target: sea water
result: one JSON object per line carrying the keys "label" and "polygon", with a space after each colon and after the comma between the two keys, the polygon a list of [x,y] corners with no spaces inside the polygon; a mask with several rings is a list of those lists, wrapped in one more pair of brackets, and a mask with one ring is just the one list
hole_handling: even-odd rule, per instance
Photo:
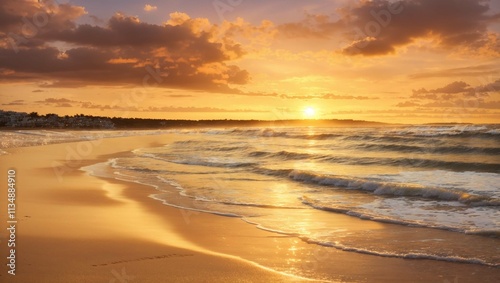
{"label": "sea water", "polygon": [[[115,178],[154,185],[159,193],[150,196],[167,205],[228,217],[237,217],[261,229],[293,236],[309,243],[354,252],[390,257],[425,259],[459,262],[499,267],[500,261],[500,125],[454,125],[432,126],[420,126],[360,128],[306,127],[242,128],[175,130],[167,131],[176,135],[175,141],[166,140],[162,146],[135,149],[128,157],[115,158],[99,166],[107,166]],[[354,231],[335,222],[335,216],[340,214],[376,223],[389,223],[403,227],[418,227],[443,231],[443,237],[433,238],[419,237],[418,232],[404,230],[390,235],[375,229]],[[103,132],[105,136],[121,136],[130,134],[114,132]],[[151,131],[147,134],[164,134],[166,131]],[[95,167],[92,173],[100,175]]]}

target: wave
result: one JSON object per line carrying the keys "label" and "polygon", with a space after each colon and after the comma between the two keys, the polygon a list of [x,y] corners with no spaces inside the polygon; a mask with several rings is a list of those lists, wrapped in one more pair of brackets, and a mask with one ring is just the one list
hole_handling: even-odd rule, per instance
{"label": "wave", "polygon": [[159,197],[159,195],[150,195],[149,197],[156,200],[160,201],[165,205],[173,207],[184,210],[188,210],[198,212],[207,213],[221,216],[237,218],[241,218],[244,216],[238,214],[222,212],[210,210],[207,210],[182,206],[170,203],[166,200],[163,198]]}
{"label": "wave", "polygon": [[[271,151],[252,151],[247,154],[248,157],[261,159],[272,158],[283,160],[315,160],[338,164],[367,165],[382,165],[402,167],[425,168],[442,168],[454,171],[468,171],[489,172],[496,173],[500,172],[500,164],[496,163],[467,162],[461,161],[450,161],[433,159],[429,159],[417,157],[420,153],[435,153],[440,150],[439,154],[464,153],[460,150],[466,151],[466,148],[455,148],[451,147],[436,149],[399,145],[395,146],[391,145],[363,145],[359,147],[375,149],[385,148],[387,150],[413,152],[416,154],[414,159],[412,155],[403,157],[393,158],[369,157],[339,156],[326,155],[322,154],[294,152],[285,150],[273,152]],[[469,153],[481,153],[485,155],[489,155],[500,154],[500,148],[472,148]]]}
{"label": "wave", "polygon": [[293,160],[312,159],[324,157],[322,156],[314,155],[314,154],[285,151],[283,150],[284,151],[275,152],[259,151],[255,151],[248,153],[249,158],[250,157],[269,157],[278,158],[284,160]]}
{"label": "wave", "polygon": [[278,131],[277,129],[267,128],[234,128],[236,129],[214,130],[208,130],[203,132],[203,133],[211,135],[226,135],[230,134],[237,135],[251,136],[268,137],[274,137],[287,136],[289,132],[283,131]]}
{"label": "wave", "polygon": [[489,262],[485,260],[476,258],[467,258],[456,256],[445,256],[433,254],[421,253],[394,253],[390,252],[378,251],[362,248],[351,247],[344,245],[339,242],[322,241],[307,237],[301,236],[300,238],[307,243],[320,245],[322,246],[335,248],[344,251],[378,256],[385,257],[400,258],[405,259],[423,259],[441,261],[451,262],[472,264],[476,264],[493,267],[500,267],[500,264],[496,263]]}
{"label": "wave", "polygon": [[228,144],[220,141],[195,140],[186,140],[184,141],[177,141],[173,143],[174,146],[191,147],[195,147],[199,149],[203,149],[205,148],[210,151],[222,151],[220,152],[229,151],[239,151],[248,149],[248,145],[226,145]]}
{"label": "wave", "polygon": [[205,132],[206,134],[217,135],[225,135],[229,134],[246,136],[261,137],[283,137],[297,139],[322,140],[336,138],[344,136],[344,134],[336,133],[321,133],[301,134],[297,134],[293,131],[301,128],[252,128],[248,129],[236,128],[238,129],[224,130],[212,130]]}
{"label": "wave", "polygon": [[252,172],[268,176],[281,177],[286,177],[293,171],[295,170],[291,169],[272,169],[268,168],[256,167],[257,168],[253,168]]}
{"label": "wave", "polygon": [[226,205],[236,206],[253,207],[263,208],[272,209],[304,209],[304,207],[292,206],[287,206],[277,205],[267,204],[251,203],[245,202],[231,201],[227,201],[207,200],[210,202],[214,202]]}
{"label": "wave", "polygon": [[453,126],[417,126],[400,129],[395,129],[387,131],[386,130],[386,134],[407,135],[422,137],[437,137],[441,136],[452,137],[469,137],[474,136],[486,138],[499,135],[500,133],[500,129],[497,128],[498,125],[491,125],[487,126],[483,125],[455,125]]}
{"label": "wave", "polygon": [[182,159],[184,160],[177,159],[179,160],[169,160],[169,162],[176,163],[176,164],[193,165],[211,167],[232,168],[247,167],[257,166],[257,163],[251,162],[228,161],[224,162],[212,161],[205,160],[187,159]]}
{"label": "wave", "polygon": [[386,182],[379,180],[368,178],[364,179],[354,177],[325,175],[295,170],[289,173],[289,178],[296,181],[311,183],[324,186],[332,187],[336,187],[353,190],[358,190],[371,192],[377,195],[406,196],[451,201],[456,201],[474,206],[500,206],[500,199],[492,198],[484,196],[474,195],[461,190],[436,187],[429,187],[412,184],[406,184]]}
{"label": "wave", "polygon": [[[296,139],[319,140],[337,139],[340,138],[346,140],[368,140],[398,142],[407,142],[409,141],[422,142],[422,138],[426,138],[426,142],[432,141],[446,144],[441,138],[471,138],[498,139],[500,136],[500,129],[489,126],[480,126],[467,125],[465,126],[453,126],[443,127],[435,126],[413,127],[398,129],[392,129],[381,132],[378,130],[370,129],[361,134],[357,133],[356,134],[349,132],[320,133],[313,132],[309,134],[295,133],[296,128],[285,128],[245,129],[234,129],[230,131],[219,131],[218,134],[228,134],[252,136],[265,137],[280,137]],[[318,129],[320,132],[322,129]]]}
{"label": "wave", "polygon": [[413,152],[422,153],[445,154],[484,154],[488,155],[499,154],[500,156],[500,148],[496,147],[471,147],[458,145],[456,146],[435,146],[431,147],[422,145],[422,146],[413,145],[393,144],[388,144],[369,143],[365,144],[360,144],[356,146],[357,148],[371,150],[380,151],[378,150],[401,152],[409,153]]}
{"label": "wave", "polygon": [[469,264],[475,264],[493,267],[500,267],[500,264],[482,259],[449,255],[441,255],[426,253],[400,253],[384,251],[378,251],[371,249],[349,246],[343,244],[337,241],[333,242],[316,239],[310,236],[306,236],[299,233],[285,231],[277,229],[268,228],[257,222],[251,221],[243,216],[242,220],[257,227],[259,229],[270,232],[288,236],[296,237],[309,244],[313,244],[333,248],[344,251],[377,256],[386,257],[408,259],[423,259],[441,261]]}
{"label": "wave", "polygon": [[321,160],[339,164],[368,165],[382,165],[410,167],[431,168],[442,168],[457,171],[470,171],[487,172],[498,173],[500,170],[500,164],[494,163],[465,162],[457,161],[448,161],[431,159],[415,158],[408,157],[400,158],[386,158],[364,157],[329,156],[317,157]]}
{"label": "wave", "polygon": [[359,218],[365,220],[375,221],[385,223],[401,225],[415,227],[430,228],[476,235],[500,238],[500,230],[478,229],[479,228],[471,229],[467,229],[463,227],[440,224],[436,224],[429,222],[420,221],[408,219],[402,219],[398,217],[392,217],[385,215],[372,214],[362,209],[355,207],[346,207],[336,206],[333,204],[325,204],[318,200],[315,200],[306,196],[300,198],[303,204],[304,204],[315,209],[324,211],[343,214]]}
{"label": "wave", "polygon": [[[477,258],[469,258],[457,256],[439,255],[428,253],[402,253],[382,251],[344,245],[338,242],[321,241],[312,237],[307,237],[298,233],[292,233],[264,227],[258,223],[249,221],[247,217],[238,213],[227,212],[223,210],[213,209],[206,209],[202,207],[192,207],[174,204],[160,194],[150,195],[151,198],[161,201],[165,205],[182,209],[186,209],[191,211],[207,213],[228,217],[232,217],[239,218],[251,224],[255,225],[260,229],[267,230],[271,232],[297,237],[302,240],[308,243],[330,247],[348,252],[353,252],[373,255],[377,256],[410,259],[423,259],[454,262],[471,264],[475,264],[494,267],[499,267],[499,264],[481,259]],[[302,207],[285,207],[247,202],[227,201],[218,202],[225,205],[231,205],[253,207],[276,209],[305,209]],[[499,231],[473,230],[469,234],[487,235],[491,235]],[[174,186],[180,191],[184,191],[181,185],[173,181],[157,176],[157,178],[166,182]],[[267,173],[283,175],[287,170],[274,170],[268,169]],[[292,177],[298,174],[307,172],[293,171],[288,170],[288,174]],[[308,202],[313,203],[311,199],[303,198],[304,203]],[[348,177],[337,176],[347,182]],[[161,192],[161,187],[152,185]],[[107,164],[113,163],[111,159]],[[136,180],[132,182],[143,183]],[[355,180],[363,180],[360,177]],[[374,180],[365,179],[369,182]],[[249,217],[251,220],[256,218]],[[314,175],[318,177],[322,175]],[[212,202],[214,200],[206,200]],[[144,182],[146,185],[148,182]]]}
{"label": "wave", "polygon": [[500,135],[500,129],[491,129],[493,130],[486,131],[486,134],[496,135]]}

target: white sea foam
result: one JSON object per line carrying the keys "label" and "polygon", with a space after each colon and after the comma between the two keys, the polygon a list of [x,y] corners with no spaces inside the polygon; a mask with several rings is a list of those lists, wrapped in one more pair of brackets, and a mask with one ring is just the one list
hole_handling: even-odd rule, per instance
{"label": "white sea foam", "polygon": [[[440,229],[470,234],[485,235],[497,237],[500,235],[500,223],[495,219],[500,219],[500,213],[496,208],[467,207],[458,203],[450,202],[417,200],[413,200],[410,206],[404,198],[377,199],[360,205],[342,203],[334,199],[329,199],[325,197],[318,199],[321,196],[303,196],[301,199],[303,203],[316,209],[340,213],[356,217],[362,219],[395,224]],[[437,207],[441,208],[438,210],[434,209]]]}
{"label": "white sea foam", "polygon": [[409,127],[401,129],[393,129],[386,131],[386,133],[402,135],[411,135],[424,137],[445,136],[453,136],[460,135],[464,133],[482,133],[500,130],[498,129],[494,129],[490,130],[488,127],[479,125],[455,125],[453,126],[419,126]]}
{"label": "white sea foam", "polygon": [[321,241],[306,237],[301,237],[301,239],[309,243],[312,243],[328,247],[332,247],[340,250],[384,257],[388,257],[408,259],[424,259],[442,261],[462,263],[477,264],[494,267],[500,267],[500,264],[496,263],[492,263],[478,258],[467,258],[456,256],[451,255],[447,256],[438,255],[429,253],[398,253],[378,251],[369,249],[352,247],[344,245],[339,242]]}
{"label": "white sea foam", "polygon": [[347,176],[340,176],[319,174],[312,172],[307,172],[295,170],[288,175],[291,179],[299,181],[317,184],[325,186],[338,187],[347,189],[367,191],[372,192],[377,195],[408,196],[421,197],[433,199],[458,201],[468,203],[474,203],[477,205],[491,205],[500,206],[500,199],[477,195],[470,194],[460,189],[456,188],[452,189],[440,187],[432,187],[409,183],[404,183],[386,182],[380,179],[374,178],[363,178]]}
{"label": "white sea foam", "polygon": [[16,131],[10,131],[0,132],[0,137],[1,141],[0,148],[8,148],[23,147],[45,145],[50,144],[72,142],[88,140],[93,140],[105,138],[112,138],[134,136],[159,135],[173,133],[169,130],[142,130],[136,131],[124,130],[108,131],[110,130],[98,131],[85,131],[63,130],[59,131],[39,130],[20,130]]}

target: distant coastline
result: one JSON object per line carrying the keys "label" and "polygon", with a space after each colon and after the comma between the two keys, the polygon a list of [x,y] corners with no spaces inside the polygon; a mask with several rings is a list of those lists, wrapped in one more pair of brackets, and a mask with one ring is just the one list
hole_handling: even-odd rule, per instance
{"label": "distant coastline", "polygon": [[4,130],[23,129],[141,129],[164,128],[182,128],[205,127],[255,127],[262,126],[266,127],[281,126],[320,126],[355,127],[368,126],[372,127],[392,125],[386,123],[369,121],[348,119],[344,120],[336,119],[310,119],[302,120],[298,119],[290,120],[231,120],[227,119],[209,120],[182,120],[133,118],[107,117],[86,115],[80,114],[72,116],[60,116],[56,114],[52,114],[40,115],[36,112],[27,113],[23,112],[6,111],[0,110],[0,129]]}

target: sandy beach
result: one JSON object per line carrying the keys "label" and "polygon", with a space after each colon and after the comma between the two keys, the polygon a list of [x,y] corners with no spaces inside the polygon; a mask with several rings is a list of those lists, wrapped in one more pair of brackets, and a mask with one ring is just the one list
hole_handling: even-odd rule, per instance
{"label": "sandy beach", "polygon": [[[256,282],[297,282],[312,278],[335,282],[499,282],[500,276],[499,268],[470,264],[391,258],[348,252],[306,243],[299,238],[263,231],[239,219],[183,210],[167,206],[148,196],[156,192],[154,188],[144,185],[94,177],[79,168],[106,161],[111,157],[127,155],[133,149],[164,144],[171,140],[173,136],[147,136],[118,138],[11,149],[7,155],[0,155],[2,194],[6,196],[7,170],[14,169],[16,173],[15,275],[10,275],[8,266],[3,263],[0,275],[0,282]],[[401,229],[417,229],[365,221],[344,215],[336,217],[339,227],[350,229],[370,229],[389,232]],[[2,228],[1,254],[4,262],[9,254],[7,243],[9,230]],[[1,197],[3,227],[7,227],[7,200]],[[419,233],[445,233],[429,229],[420,229]]]}

